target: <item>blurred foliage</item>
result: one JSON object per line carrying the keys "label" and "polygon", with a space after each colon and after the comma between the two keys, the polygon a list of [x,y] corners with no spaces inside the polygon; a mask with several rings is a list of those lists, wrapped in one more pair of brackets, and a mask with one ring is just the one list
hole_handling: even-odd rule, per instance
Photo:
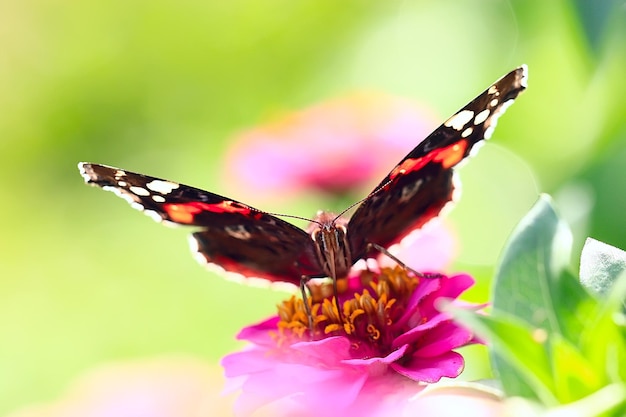
{"label": "blurred foliage", "polygon": [[[55,397],[77,374],[107,360],[180,352],[195,354],[213,362],[236,346],[233,336],[241,326],[269,315],[283,294],[237,285],[208,274],[190,259],[183,230],[172,231],[156,226],[111,195],[84,187],[75,166],[81,160],[105,163],[179,181],[227,194],[229,186],[221,157],[232,136],[282,110],[298,108],[354,90],[378,90],[416,99],[436,110],[443,120],[502,74],[522,63],[530,65],[529,89],[504,116],[490,143],[461,172],[464,196],[449,218],[459,232],[461,251],[456,268],[468,270],[480,279],[472,297],[485,301],[496,258],[512,228],[535,200],[539,189],[563,197],[563,214],[575,228],[576,246],[588,235],[620,248],[626,248],[626,185],[622,168],[626,165],[626,47],[626,10],[615,1],[603,1],[600,20],[588,15],[596,9],[584,1],[495,0],[439,1],[282,0],[77,2],[9,1],[0,2],[0,174],[4,180],[0,222],[0,414],[25,404]],[[270,201],[261,208],[308,216],[329,203],[305,197],[288,207],[272,205],[271,198],[250,194],[232,196],[248,202]]]}
{"label": "blurred foliage", "polygon": [[[495,275],[491,299],[493,308],[489,315],[460,311],[454,312],[460,320],[472,329],[491,346],[492,364],[504,391],[508,397],[521,397],[551,410],[533,413],[516,411],[515,415],[533,415],[623,416],[626,411],[626,369],[622,365],[626,359],[626,316],[622,315],[626,295],[625,252],[589,238],[581,255],[581,279],[570,272],[569,263],[572,234],[567,224],[560,219],[550,198],[545,193],[516,227],[506,245]],[[592,290],[593,296],[584,289]]]}

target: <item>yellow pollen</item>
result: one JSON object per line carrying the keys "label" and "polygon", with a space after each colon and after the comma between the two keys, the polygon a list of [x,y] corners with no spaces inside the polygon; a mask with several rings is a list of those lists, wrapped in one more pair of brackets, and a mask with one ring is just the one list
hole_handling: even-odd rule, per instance
{"label": "yellow pollen", "polygon": [[339,324],[333,323],[334,324],[327,325],[324,330],[324,333],[327,334],[340,330],[342,328]]}
{"label": "yellow pollen", "polygon": [[353,324],[349,322],[344,322],[343,329],[347,335],[350,335],[354,333],[356,329],[355,328]]}
{"label": "yellow pollen", "polygon": [[[345,294],[348,285],[342,285],[343,292],[339,293],[343,304],[338,307],[333,296],[313,300],[311,296],[307,298],[311,315],[312,329],[304,302],[294,295],[277,306],[279,319],[277,341],[284,344],[284,340],[294,340],[305,338],[318,338],[330,335],[343,335],[349,337],[354,349],[360,349],[363,344],[373,344],[377,346],[383,346],[393,339],[393,323],[402,316],[412,293],[419,283],[418,277],[409,274],[401,267],[395,268],[383,268],[379,273],[364,271],[361,277],[362,289],[353,293],[352,298]],[[339,314],[339,307],[343,314]]]}
{"label": "yellow pollen", "polygon": [[355,309],[351,314],[349,317],[349,321],[353,322],[356,318],[357,317],[363,314],[365,314],[365,311],[361,309]]}
{"label": "yellow pollen", "polygon": [[374,325],[370,324],[367,327],[367,331],[370,336],[373,340],[378,340],[380,337],[380,332]]}

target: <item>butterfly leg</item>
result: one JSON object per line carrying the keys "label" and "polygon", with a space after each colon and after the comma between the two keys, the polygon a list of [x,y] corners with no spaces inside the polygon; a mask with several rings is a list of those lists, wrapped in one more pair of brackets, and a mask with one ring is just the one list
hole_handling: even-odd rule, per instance
{"label": "butterfly leg", "polygon": [[340,323],[342,323],[342,327],[345,322],[342,309],[339,301],[338,280],[335,278],[332,279],[333,283],[333,290],[335,305],[337,309],[337,313],[339,318]]}
{"label": "butterfly leg", "polygon": [[374,249],[388,257],[398,264],[398,265],[414,274],[418,277],[423,278],[440,278],[441,274],[436,273],[432,273],[424,274],[417,271],[407,265],[394,255],[385,248],[375,243],[367,243],[367,249],[368,253],[371,249]]}
{"label": "butterfly leg", "polygon": [[312,313],[311,308],[309,304],[309,300],[310,298],[307,294],[307,282],[311,279],[307,276],[302,274],[300,281],[300,289],[305,310],[308,319],[309,329],[312,338],[314,334],[314,326]]}

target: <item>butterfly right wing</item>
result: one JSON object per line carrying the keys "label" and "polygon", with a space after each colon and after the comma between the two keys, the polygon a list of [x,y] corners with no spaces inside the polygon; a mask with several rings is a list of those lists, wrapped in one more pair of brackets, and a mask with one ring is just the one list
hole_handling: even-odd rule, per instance
{"label": "butterfly right wing", "polygon": [[502,77],[451,117],[415,147],[408,155],[404,157],[380,183],[372,194],[361,203],[348,223],[348,230],[352,255],[357,259],[366,256],[367,243],[375,243],[386,248],[399,241],[410,232],[421,227],[427,222],[438,215],[445,206],[453,199],[455,167],[477,149],[477,146],[490,137],[498,119],[526,87],[527,71],[526,66],[521,66]]}
{"label": "butterfly right wing", "polygon": [[99,164],[79,163],[79,169],[86,182],[112,192],[128,201],[132,206],[158,221],[200,227],[199,231],[192,234],[192,247],[198,259],[244,278],[259,278],[274,282],[286,282],[299,285],[301,275],[318,276],[322,274],[315,253],[311,237],[303,230],[274,216],[267,214],[237,201],[193,187]]}

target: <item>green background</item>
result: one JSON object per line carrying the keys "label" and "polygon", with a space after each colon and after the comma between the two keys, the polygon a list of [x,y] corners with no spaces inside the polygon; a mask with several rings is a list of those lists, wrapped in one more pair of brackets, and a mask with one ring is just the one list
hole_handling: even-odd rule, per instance
{"label": "green background", "polygon": [[[214,363],[238,346],[233,338],[239,328],[269,315],[284,294],[227,282],[199,267],[189,255],[184,230],[168,230],[133,211],[120,199],[83,185],[75,164],[82,160],[109,164],[205,188],[269,210],[310,217],[319,209],[337,204],[311,195],[278,205],[253,190],[232,195],[222,156],[236,133],[261,123],[280,111],[302,108],[354,90],[377,90],[418,100],[445,119],[503,74],[524,62],[530,67],[529,89],[503,117],[491,141],[461,172],[464,196],[449,217],[458,232],[461,248],[453,269],[469,271],[480,281],[468,299],[486,301],[493,268],[506,237],[542,191],[552,194],[575,231],[575,244],[579,249],[586,235],[626,249],[626,75],[626,10],[619,1],[499,1],[232,0],[228,1],[4,1],[0,10],[0,414],[30,403],[54,399],[79,374],[106,361],[171,353],[190,353]],[[467,378],[486,376],[482,367],[469,364]]]}

